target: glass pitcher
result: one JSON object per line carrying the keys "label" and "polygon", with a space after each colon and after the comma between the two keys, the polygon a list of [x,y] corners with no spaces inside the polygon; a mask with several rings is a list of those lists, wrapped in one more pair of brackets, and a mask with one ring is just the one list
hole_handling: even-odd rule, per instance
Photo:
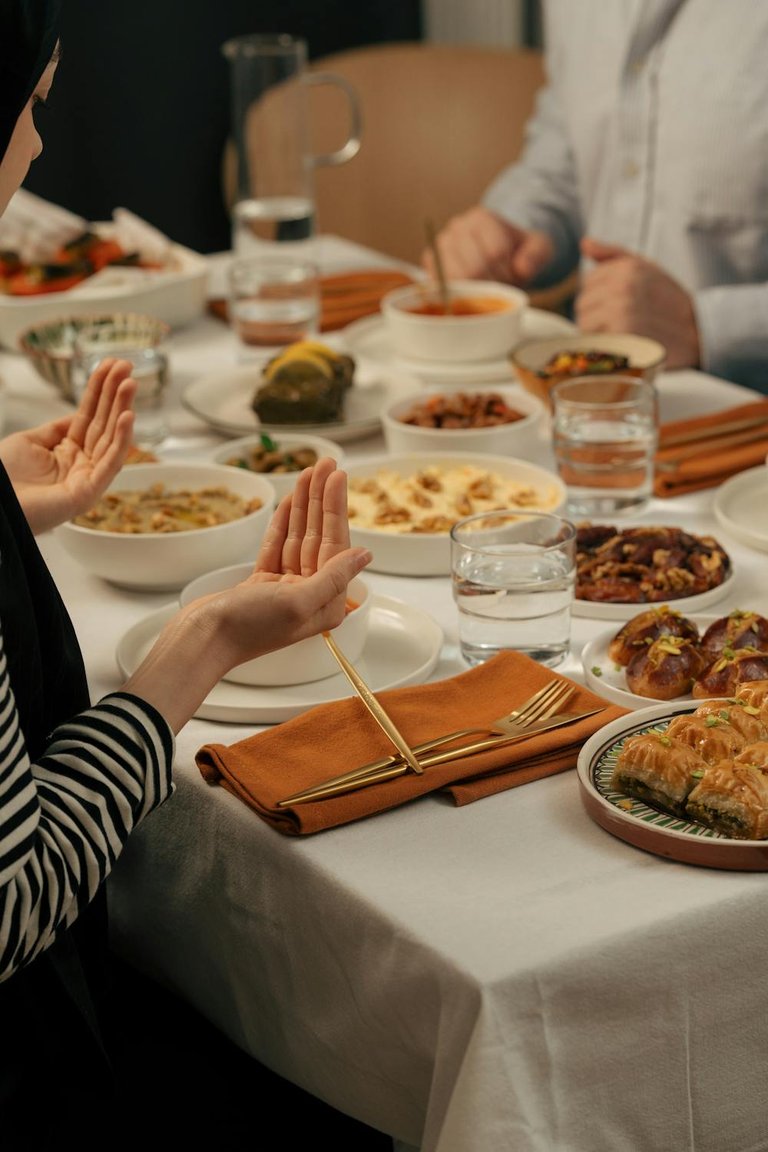
{"label": "glass pitcher", "polygon": [[[321,165],[339,165],[354,157],[360,148],[361,116],[356,90],[343,78],[329,72],[307,72],[307,41],[288,35],[253,35],[229,39],[221,48],[230,65],[231,117],[232,140],[228,165],[227,195],[232,217],[232,247],[237,256],[247,256],[282,245],[308,241],[315,231],[314,169]],[[311,151],[307,99],[309,85],[337,84],[346,95],[350,118],[348,136],[341,149],[318,155]]]}

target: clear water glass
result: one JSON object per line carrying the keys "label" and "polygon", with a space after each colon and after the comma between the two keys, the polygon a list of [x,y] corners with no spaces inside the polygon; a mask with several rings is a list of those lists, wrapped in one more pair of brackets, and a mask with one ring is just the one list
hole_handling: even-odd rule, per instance
{"label": "clear water glass", "polygon": [[549,667],[563,662],[569,651],[576,569],[576,528],[571,522],[553,514],[502,510],[468,517],[455,524],[451,531],[451,572],[453,597],[457,607],[460,647],[464,659],[473,667],[503,651],[518,651]]}

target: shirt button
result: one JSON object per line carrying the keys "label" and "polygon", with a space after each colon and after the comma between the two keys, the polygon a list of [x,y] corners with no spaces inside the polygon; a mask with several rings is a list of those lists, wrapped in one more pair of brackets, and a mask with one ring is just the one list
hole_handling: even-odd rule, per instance
{"label": "shirt button", "polygon": [[626,178],[633,178],[637,176],[640,170],[638,164],[632,160],[624,164],[623,173]]}

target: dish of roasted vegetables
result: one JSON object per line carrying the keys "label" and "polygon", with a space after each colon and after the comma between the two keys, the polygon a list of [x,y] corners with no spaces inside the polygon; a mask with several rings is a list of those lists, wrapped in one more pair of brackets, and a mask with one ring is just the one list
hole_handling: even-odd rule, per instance
{"label": "dish of roasted vegetables", "polygon": [[0,292],[13,296],[25,297],[64,291],[77,285],[105,267],[114,265],[153,268],[160,267],[142,259],[139,253],[126,251],[118,241],[88,231],[53,252],[46,262],[24,263],[16,251],[0,250]]}

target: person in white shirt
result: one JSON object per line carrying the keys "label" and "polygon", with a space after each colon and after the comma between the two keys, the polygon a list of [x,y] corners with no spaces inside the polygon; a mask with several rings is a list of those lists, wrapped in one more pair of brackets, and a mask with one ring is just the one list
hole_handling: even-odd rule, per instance
{"label": "person in white shirt", "polygon": [[[480,203],[446,223],[437,239],[448,277],[493,278],[526,286],[546,286],[581,267],[573,317],[584,332],[625,331],[649,335],[667,346],[667,368],[696,367],[768,393],[768,68],[768,6],[751,0],[577,0],[543,0],[547,79],[528,127],[522,158],[499,175]],[[433,272],[430,253],[423,254],[426,269]]]}

